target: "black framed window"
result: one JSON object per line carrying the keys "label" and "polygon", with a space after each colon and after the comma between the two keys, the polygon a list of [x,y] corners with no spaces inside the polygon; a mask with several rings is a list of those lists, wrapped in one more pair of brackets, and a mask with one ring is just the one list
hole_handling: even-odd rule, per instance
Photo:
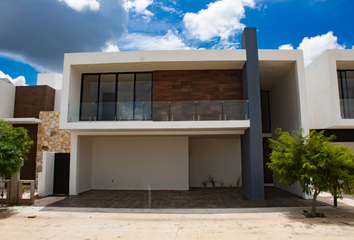
{"label": "black framed window", "polygon": [[108,73],[86,74],[82,74],[80,111],[80,121],[122,121],[145,120],[151,120],[152,118],[151,104],[152,98],[152,72],[144,72],[142,73]]}
{"label": "black framed window", "polygon": [[339,70],[337,71],[338,75],[338,85],[340,102],[341,112],[342,118],[354,118],[354,70]]}

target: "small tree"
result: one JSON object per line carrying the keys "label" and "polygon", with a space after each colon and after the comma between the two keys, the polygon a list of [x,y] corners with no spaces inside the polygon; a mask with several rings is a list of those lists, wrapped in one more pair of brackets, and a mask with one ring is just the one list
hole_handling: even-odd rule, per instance
{"label": "small tree", "polygon": [[303,137],[303,130],[299,131],[295,131],[291,134],[284,132],[280,129],[276,129],[276,133],[280,137],[276,140],[269,140],[272,151],[270,158],[271,162],[266,165],[273,171],[274,176],[281,182],[287,185],[291,185],[298,181],[303,191],[307,194],[312,194],[313,198],[311,215],[316,217],[316,200],[319,193],[326,191],[331,193],[334,197],[341,198],[343,193],[350,194],[354,193],[354,154],[352,149],[341,145],[335,145],[331,143],[336,137],[333,135],[329,137],[325,137],[323,133],[312,130],[309,135]]}
{"label": "small tree", "polygon": [[6,176],[10,176],[18,172],[24,161],[27,160],[26,154],[29,152],[30,148],[34,143],[30,138],[27,133],[27,129],[20,127],[13,127],[3,120],[0,119],[0,178],[5,178]]}

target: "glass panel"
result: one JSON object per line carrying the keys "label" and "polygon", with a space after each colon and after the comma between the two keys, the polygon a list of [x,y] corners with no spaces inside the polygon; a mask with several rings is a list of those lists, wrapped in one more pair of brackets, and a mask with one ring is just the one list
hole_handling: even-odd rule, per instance
{"label": "glass panel", "polygon": [[224,101],[223,102],[223,120],[247,120],[248,118],[248,102],[245,100],[226,100]]}
{"label": "glass panel", "polygon": [[171,102],[170,105],[170,121],[193,121],[193,119],[197,120],[197,103],[194,101],[177,101],[175,102]]}
{"label": "glass panel", "polygon": [[152,95],[151,97],[152,81],[152,74],[150,73],[138,73],[137,75],[136,73],[135,94],[135,103],[136,101],[134,112],[134,119],[138,120],[142,119],[151,120],[151,103]]}
{"label": "glass panel", "polygon": [[96,104],[98,95],[98,85],[99,75],[83,75],[82,97],[81,104],[81,109],[80,120],[83,121],[87,121],[94,118],[96,116],[92,116],[93,112],[96,109],[92,109],[92,106]]}
{"label": "glass panel", "polygon": [[217,100],[214,100],[210,101],[197,101],[197,115],[196,120],[201,120],[205,121],[220,120],[222,119],[222,102]]}
{"label": "glass panel", "polygon": [[119,74],[118,76],[117,97],[117,119],[124,120],[133,120],[134,118],[133,114],[134,102],[134,74]]}
{"label": "glass panel", "polygon": [[346,119],[354,118],[354,71],[345,71],[341,70],[343,71],[338,71],[338,75],[339,93],[341,101],[341,106],[340,104],[342,118],[348,118]]}
{"label": "glass panel", "polygon": [[98,116],[98,120],[114,120],[115,116],[115,101],[116,96],[115,92],[116,86],[116,74],[102,74],[100,78],[99,103]]}
{"label": "glass panel", "polygon": [[153,104],[153,121],[169,121],[170,115],[170,103],[165,101],[154,101]]}
{"label": "glass panel", "polygon": [[348,91],[347,95],[349,96],[346,98],[350,99],[354,99],[354,71],[346,71],[347,85]]}

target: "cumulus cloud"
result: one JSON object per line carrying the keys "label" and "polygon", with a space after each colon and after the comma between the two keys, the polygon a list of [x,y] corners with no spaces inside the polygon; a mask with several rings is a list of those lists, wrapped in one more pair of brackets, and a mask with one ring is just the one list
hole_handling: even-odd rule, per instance
{"label": "cumulus cloud", "polygon": [[245,18],[245,7],[255,8],[255,4],[254,0],[221,0],[207,4],[207,9],[203,9],[196,13],[192,13],[190,12],[186,13],[183,19],[184,24],[189,33],[190,36],[197,38],[203,41],[209,40],[215,37],[219,37],[222,39],[226,39],[230,36],[234,35],[237,31],[242,31],[245,25],[240,22],[241,19]]}
{"label": "cumulus cloud", "polygon": [[354,49],[354,45],[353,44],[352,49]]}
{"label": "cumulus cloud", "polygon": [[294,49],[292,44],[285,44],[278,47],[280,48],[278,49],[283,50],[293,50]]}
{"label": "cumulus cloud", "polygon": [[340,45],[337,41],[337,37],[333,35],[333,34],[332,30],[326,34],[320,35],[322,36],[310,37],[312,38],[305,37],[300,44],[298,48],[298,49],[302,49],[304,53],[304,60],[305,66],[307,66],[320,55],[327,49],[344,49],[346,45]]}
{"label": "cumulus cloud", "polygon": [[106,47],[101,50],[104,52],[119,52],[119,49],[117,45],[110,43],[106,43]]}
{"label": "cumulus cloud", "polygon": [[95,0],[59,0],[57,1],[62,2],[64,3],[73,9],[77,11],[82,11],[88,9],[92,11],[98,11],[100,7],[100,5],[99,1]]}
{"label": "cumulus cloud", "polygon": [[25,86],[26,84],[25,78],[24,76],[20,76],[14,79],[9,76],[10,75],[3,73],[0,69],[0,78],[6,78],[12,82],[15,86]]}
{"label": "cumulus cloud", "polygon": [[119,43],[120,48],[126,50],[189,50],[190,48],[186,46],[186,45],[178,36],[178,32],[176,31],[169,30],[165,35],[161,36],[149,36],[144,34],[134,33],[128,35],[123,39]]}
{"label": "cumulus cloud", "polygon": [[62,69],[64,53],[77,52],[97,52],[105,48],[107,42],[117,42],[126,32],[126,28],[128,20],[128,16],[124,6],[126,0],[100,0],[99,11],[83,11],[79,12],[75,11],[58,1],[38,0],[12,0],[10,1],[1,1],[1,6],[0,23],[7,23],[5,24],[0,24],[0,32],[2,36],[0,43],[0,55],[21,62],[29,64],[37,70],[41,72],[56,72],[61,73]]}
{"label": "cumulus cloud", "polygon": [[130,11],[134,12],[138,14],[145,15],[146,19],[149,20],[151,16],[155,15],[154,14],[148,10],[146,9],[149,5],[153,4],[153,0],[127,0],[127,1],[125,4],[125,8]]}
{"label": "cumulus cloud", "polygon": [[[304,38],[297,49],[302,49],[303,51],[305,68],[307,66],[327,49],[343,49],[347,46],[339,44],[337,41],[338,40],[336,36],[334,36],[332,31],[330,31],[326,34],[324,34],[320,36],[310,37],[311,38],[306,37]],[[293,49],[293,48],[292,44],[287,44],[280,46],[279,49]]]}

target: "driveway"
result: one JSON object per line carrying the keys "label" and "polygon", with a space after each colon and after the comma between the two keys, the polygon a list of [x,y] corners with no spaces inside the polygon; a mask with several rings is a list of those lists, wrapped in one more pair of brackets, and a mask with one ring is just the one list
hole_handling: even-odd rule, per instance
{"label": "driveway", "polygon": [[[188,191],[152,191],[108,190],[93,190],[74,196],[51,196],[35,200],[35,206],[68,207],[99,208],[154,208],[159,209],[170,208],[174,209],[207,208],[247,208],[270,207],[300,207],[311,206],[312,200],[306,200],[290,193],[274,187],[265,187],[265,200],[251,200],[243,195],[240,188],[192,188]],[[328,205],[327,203],[318,201],[318,206],[324,206]]]}

